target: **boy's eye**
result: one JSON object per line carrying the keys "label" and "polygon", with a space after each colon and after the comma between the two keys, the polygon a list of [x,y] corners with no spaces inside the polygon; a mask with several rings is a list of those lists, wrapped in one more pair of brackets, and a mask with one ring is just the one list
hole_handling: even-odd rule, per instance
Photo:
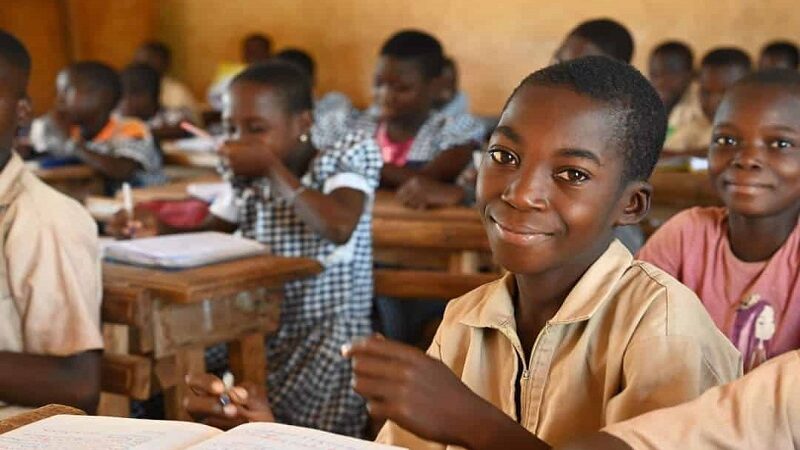
{"label": "boy's eye", "polygon": [[737,140],[733,137],[729,136],[717,136],[716,138],[715,136],[713,143],[720,146],[734,146],[737,144]]}
{"label": "boy's eye", "polygon": [[794,147],[794,143],[788,140],[782,139],[776,139],[769,142],[769,147],[775,149],[783,149],[790,148]]}
{"label": "boy's eye", "polygon": [[582,171],[575,169],[565,169],[558,172],[555,176],[560,179],[569,183],[574,184],[581,184],[589,180],[589,175]]}
{"label": "boy's eye", "polygon": [[488,153],[494,162],[501,165],[518,165],[519,163],[518,158],[512,153],[506,150],[498,149],[490,149]]}

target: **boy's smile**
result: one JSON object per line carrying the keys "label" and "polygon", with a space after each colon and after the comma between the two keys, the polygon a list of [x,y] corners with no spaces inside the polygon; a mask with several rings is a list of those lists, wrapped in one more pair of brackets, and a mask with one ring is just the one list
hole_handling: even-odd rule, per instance
{"label": "boy's smile", "polygon": [[537,273],[585,259],[593,262],[611,241],[612,229],[618,219],[625,183],[621,181],[623,156],[616,138],[618,118],[608,119],[612,111],[608,106],[564,88],[537,86],[527,86],[518,91],[504,112],[491,140],[478,177],[478,207],[483,218],[494,256],[501,265],[514,273]]}
{"label": "boy's smile", "polygon": [[749,216],[766,216],[780,213],[788,209],[796,209],[800,198],[800,122],[800,95],[785,88],[745,85],[737,87],[720,106],[716,119],[709,160],[710,164],[709,173],[716,188],[731,212]]}

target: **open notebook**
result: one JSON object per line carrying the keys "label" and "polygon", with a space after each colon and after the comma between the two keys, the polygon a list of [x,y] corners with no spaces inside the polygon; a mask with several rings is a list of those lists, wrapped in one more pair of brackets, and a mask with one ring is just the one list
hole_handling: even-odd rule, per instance
{"label": "open notebook", "polygon": [[109,417],[57,415],[9,432],[0,436],[0,448],[7,450],[37,449],[42,450],[82,449],[87,450],[245,450],[268,449],[295,450],[389,450],[398,448],[310,429],[273,423],[254,423],[242,425],[226,432],[200,424],[190,422],[162,421]]}
{"label": "open notebook", "polygon": [[105,258],[115,261],[138,265],[171,269],[178,269],[194,267],[229,260],[241,258],[268,253],[267,247],[255,241],[219,232],[196,232],[114,242],[107,245],[104,252]]}

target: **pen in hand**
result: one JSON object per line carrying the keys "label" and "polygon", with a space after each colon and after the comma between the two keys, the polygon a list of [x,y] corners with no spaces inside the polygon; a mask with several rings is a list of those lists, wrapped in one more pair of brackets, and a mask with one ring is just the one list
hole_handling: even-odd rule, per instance
{"label": "pen in hand", "polygon": [[135,230],[132,224],[134,220],[134,210],[132,194],[131,187],[127,181],[122,184],[123,206],[127,216],[127,224],[128,230],[130,234],[130,238],[133,238]]}

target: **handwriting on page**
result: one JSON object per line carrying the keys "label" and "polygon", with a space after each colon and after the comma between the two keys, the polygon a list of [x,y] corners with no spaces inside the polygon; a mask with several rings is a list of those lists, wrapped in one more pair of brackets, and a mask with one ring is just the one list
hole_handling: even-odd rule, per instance
{"label": "handwriting on page", "polygon": [[103,432],[92,433],[85,431],[72,431],[57,429],[49,429],[45,428],[32,433],[22,433],[18,435],[0,436],[0,448],[17,450],[32,449],[41,450],[79,448],[87,450],[125,450],[133,448],[140,448],[144,449],[143,444],[152,443],[164,434],[163,433],[143,431],[132,431],[120,432],[115,434]]}
{"label": "handwriting on page", "polygon": [[395,449],[397,448],[319,431],[279,424],[246,424],[192,448],[194,450],[249,450],[270,449],[293,450],[374,450]]}

